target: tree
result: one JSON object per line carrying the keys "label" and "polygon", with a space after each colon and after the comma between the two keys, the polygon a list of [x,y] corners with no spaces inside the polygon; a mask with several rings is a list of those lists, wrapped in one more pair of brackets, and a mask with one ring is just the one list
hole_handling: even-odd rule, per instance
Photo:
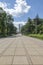
{"label": "tree", "polygon": [[41,24],[42,26],[43,20],[43,19],[39,18],[39,16],[37,14],[34,20],[35,28],[35,32],[36,34],[40,32],[38,32],[40,29]]}
{"label": "tree", "polygon": [[34,34],[35,33],[36,34],[41,33],[39,34],[43,34],[43,19],[39,18],[38,14],[34,19],[32,19],[28,18],[28,20],[26,24],[22,27],[21,32],[24,34]]}
{"label": "tree", "polygon": [[4,37],[5,35],[5,25],[6,13],[1,7],[0,10],[3,12],[0,12],[0,27],[1,33]]}
{"label": "tree", "polygon": [[[17,30],[13,23],[14,19],[13,16],[7,13],[1,8],[0,9],[0,34],[3,36],[11,34],[13,34],[13,32],[16,33],[16,29]],[[6,35],[6,33],[7,33],[7,34]]]}
{"label": "tree", "polygon": [[12,15],[8,14],[7,17],[7,23],[6,21],[7,27],[7,36],[9,34],[11,22],[12,24],[14,20]]}
{"label": "tree", "polygon": [[11,24],[10,22],[9,27],[9,35],[14,34],[16,34],[16,31],[17,29],[12,22]]}

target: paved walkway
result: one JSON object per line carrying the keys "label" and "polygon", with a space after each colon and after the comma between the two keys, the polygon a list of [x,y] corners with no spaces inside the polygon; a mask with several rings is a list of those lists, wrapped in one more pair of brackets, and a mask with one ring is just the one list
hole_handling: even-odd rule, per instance
{"label": "paved walkway", "polygon": [[0,39],[0,65],[43,65],[43,41],[32,38],[24,36],[19,36],[15,37],[12,37]]}

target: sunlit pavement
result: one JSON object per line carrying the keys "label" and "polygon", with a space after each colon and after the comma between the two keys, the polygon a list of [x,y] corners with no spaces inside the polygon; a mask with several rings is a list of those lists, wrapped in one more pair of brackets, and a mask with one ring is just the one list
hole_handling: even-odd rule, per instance
{"label": "sunlit pavement", "polygon": [[20,35],[16,35],[14,38],[14,36],[5,38],[1,38],[0,41],[0,65],[43,65],[43,41],[38,39],[35,39],[33,38]]}

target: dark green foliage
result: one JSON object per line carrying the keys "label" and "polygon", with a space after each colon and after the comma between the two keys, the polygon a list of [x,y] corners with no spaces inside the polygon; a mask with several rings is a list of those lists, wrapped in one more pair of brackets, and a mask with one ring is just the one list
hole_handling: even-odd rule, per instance
{"label": "dark green foliage", "polygon": [[42,34],[43,34],[43,19],[39,18],[38,14],[36,17],[37,18],[32,19],[28,18],[28,22],[22,27],[21,32],[23,34],[39,34],[37,33]]}
{"label": "dark green foliage", "polygon": [[15,34],[17,29],[16,28],[13,23],[14,19],[12,15],[8,14],[1,8],[0,9],[0,36],[4,36],[8,35]]}

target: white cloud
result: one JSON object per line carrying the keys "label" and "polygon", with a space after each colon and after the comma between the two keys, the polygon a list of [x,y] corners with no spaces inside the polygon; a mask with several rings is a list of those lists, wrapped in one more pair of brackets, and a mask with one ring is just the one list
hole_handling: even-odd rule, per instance
{"label": "white cloud", "polygon": [[[0,2],[0,8],[1,6],[4,10],[7,6],[7,4],[5,2]],[[0,10],[1,13],[4,13],[2,12],[4,11]]]}
{"label": "white cloud", "polygon": [[27,5],[27,2],[24,0],[16,0],[16,4],[14,6],[14,10],[16,14],[20,14],[27,13],[29,10],[31,6]]}
{"label": "white cloud", "polygon": [[19,31],[19,23],[21,27],[27,23],[27,22],[22,21],[20,22],[15,21],[14,24],[17,28],[18,33]]}
{"label": "white cloud", "polygon": [[19,23],[21,25],[25,25],[27,22],[22,21],[20,22],[15,21],[14,24],[18,29]]}
{"label": "white cloud", "polygon": [[4,10],[7,6],[7,4],[5,2],[0,2],[0,8],[1,6]]}
{"label": "white cloud", "polygon": [[13,16],[17,16],[21,15],[25,13],[28,13],[29,9],[30,11],[31,6],[27,5],[27,4],[26,0],[17,0],[15,1],[16,5],[15,3],[13,8],[8,8],[8,4],[4,2],[0,2],[0,7],[1,7],[8,13],[12,14]]}
{"label": "white cloud", "polygon": [[17,28],[17,31],[19,31],[19,25],[20,23],[21,27],[27,23],[27,22],[22,21],[20,22],[15,21],[14,24]]}

